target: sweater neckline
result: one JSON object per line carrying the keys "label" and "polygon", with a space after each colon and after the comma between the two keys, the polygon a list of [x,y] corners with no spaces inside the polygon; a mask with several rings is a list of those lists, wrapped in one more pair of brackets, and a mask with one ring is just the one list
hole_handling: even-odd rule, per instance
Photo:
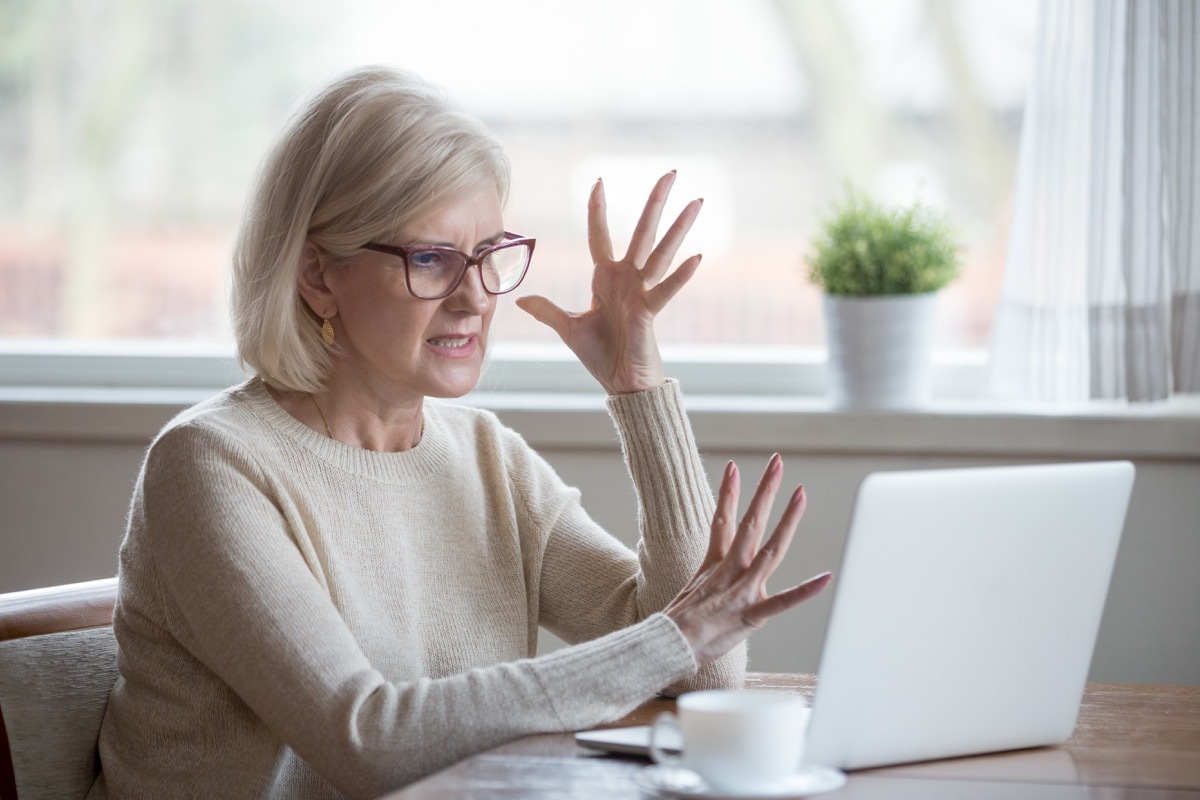
{"label": "sweater neckline", "polygon": [[359,476],[389,483],[410,484],[445,470],[450,463],[450,440],[446,433],[442,410],[438,403],[427,398],[423,405],[424,432],[420,443],[412,449],[401,452],[378,452],[351,446],[316,431],[298,420],[278,404],[260,378],[253,378],[241,387],[244,398],[254,412],[279,434],[333,467]]}

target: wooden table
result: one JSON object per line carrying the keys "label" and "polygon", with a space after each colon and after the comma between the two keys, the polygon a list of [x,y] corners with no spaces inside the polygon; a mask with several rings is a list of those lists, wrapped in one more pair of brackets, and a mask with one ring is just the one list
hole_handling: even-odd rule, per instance
{"label": "wooden table", "polygon": [[[1088,684],[1074,735],[1064,745],[852,772],[844,788],[821,796],[836,800],[848,798],[887,798],[891,800],[1110,800],[1130,798],[1137,800],[1200,800],[1200,686],[1165,686]],[[465,760],[386,798],[392,800],[559,798],[615,800],[640,798],[632,777],[648,763],[639,759],[598,755],[575,744],[570,733],[528,737]],[[762,673],[750,675],[747,688],[794,692],[812,698],[813,676]],[[647,724],[661,711],[672,707],[672,700],[653,700],[614,725]]]}

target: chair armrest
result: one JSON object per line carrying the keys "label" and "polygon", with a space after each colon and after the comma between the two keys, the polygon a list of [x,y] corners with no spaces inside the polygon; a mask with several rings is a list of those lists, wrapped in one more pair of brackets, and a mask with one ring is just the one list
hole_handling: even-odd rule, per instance
{"label": "chair armrest", "polygon": [[109,578],[94,581],[16,592],[0,595],[0,642],[43,634],[97,627],[111,624],[117,591],[117,578]]}

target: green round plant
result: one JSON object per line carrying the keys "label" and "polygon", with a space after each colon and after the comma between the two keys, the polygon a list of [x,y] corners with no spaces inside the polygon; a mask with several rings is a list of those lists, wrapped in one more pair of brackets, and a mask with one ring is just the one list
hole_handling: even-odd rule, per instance
{"label": "green round plant", "polygon": [[900,208],[890,208],[874,201],[860,190],[848,186],[845,199],[834,206],[832,214],[820,220],[820,229],[807,260],[810,279],[829,294],[853,296],[902,295],[930,293],[939,290],[956,278],[960,271],[959,248],[956,233],[946,220],[919,203]]}

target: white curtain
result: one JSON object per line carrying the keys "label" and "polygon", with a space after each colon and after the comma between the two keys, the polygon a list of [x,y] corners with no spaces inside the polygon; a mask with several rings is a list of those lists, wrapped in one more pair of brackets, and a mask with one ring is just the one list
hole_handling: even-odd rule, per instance
{"label": "white curtain", "polygon": [[1132,401],[1161,400],[1175,393],[1200,392],[1200,58],[1200,20],[1194,0],[1043,0],[1033,81],[1025,114],[1005,283],[993,333],[990,386],[1000,396],[1045,402],[1071,402],[1095,398],[1126,398]]}

